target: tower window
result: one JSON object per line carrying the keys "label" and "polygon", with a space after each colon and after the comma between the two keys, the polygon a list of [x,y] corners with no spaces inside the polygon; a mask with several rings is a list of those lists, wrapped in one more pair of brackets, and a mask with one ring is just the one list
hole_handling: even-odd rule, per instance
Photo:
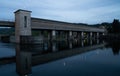
{"label": "tower window", "polygon": [[27,16],[24,16],[24,26],[26,29],[27,25]]}

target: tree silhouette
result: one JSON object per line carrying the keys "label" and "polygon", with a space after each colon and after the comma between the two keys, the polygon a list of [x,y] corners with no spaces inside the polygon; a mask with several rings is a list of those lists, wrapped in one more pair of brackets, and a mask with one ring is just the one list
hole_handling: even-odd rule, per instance
{"label": "tree silhouette", "polygon": [[117,34],[120,33],[120,25],[119,20],[115,19],[114,20],[112,24],[112,29],[113,33]]}

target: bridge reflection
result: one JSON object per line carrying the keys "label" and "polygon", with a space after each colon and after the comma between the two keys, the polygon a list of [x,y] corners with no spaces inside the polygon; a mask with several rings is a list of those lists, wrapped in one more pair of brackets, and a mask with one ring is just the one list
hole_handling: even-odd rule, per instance
{"label": "bridge reflection", "polygon": [[95,49],[104,47],[105,45],[106,44],[98,40],[84,40],[80,41],[74,40],[76,41],[70,41],[54,42],[46,41],[40,45],[16,45],[16,70],[18,74],[22,76],[23,75],[27,75],[31,73],[32,71],[31,67],[34,66],[46,63],[52,61],[53,61],[64,58],[79,54],[85,53],[86,52],[91,51]]}
{"label": "bridge reflection", "polygon": [[92,39],[94,40],[88,39],[83,39],[85,40],[80,40],[68,41],[70,40],[66,41],[61,41],[57,42],[45,41],[39,45],[24,45],[16,44],[16,56],[8,57],[4,58],[0,58],[0,65],[10,64],[11,63],[16,62],[16,71],[20,76],[27,75],[31,73],[32,73],[32,71],[31,67],[34,66],[42,64],[53,61],[64,58],[72,56],[79,54],[80,54],[94,50],[94,49],[103,48],[106,44],[102,41],[98,39],[96,40]]}

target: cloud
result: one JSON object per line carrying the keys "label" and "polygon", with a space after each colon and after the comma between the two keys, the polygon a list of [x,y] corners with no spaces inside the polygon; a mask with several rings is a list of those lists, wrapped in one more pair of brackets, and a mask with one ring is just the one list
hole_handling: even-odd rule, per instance
{"label": "cloud", "polygon": [[7,19],[14,19],[14,13],[12,13],[18,9],[22,9],[31,10],[32,12],[32,16],[35,17],[49,19],[57,20],[61,21],[74,22],[80,23],[78,22],[89,23],[98,23],[103,22],[105,21],[110,22],[115,18],[120,19],[119,13],[120,11],[119,7],[120,5],[120,1],[118,0],[51,0],[53,1],[49,0],[18,0],[2,0],[4,1],[0,1],[1,8],[2,12],[0,15],[1,18]]}

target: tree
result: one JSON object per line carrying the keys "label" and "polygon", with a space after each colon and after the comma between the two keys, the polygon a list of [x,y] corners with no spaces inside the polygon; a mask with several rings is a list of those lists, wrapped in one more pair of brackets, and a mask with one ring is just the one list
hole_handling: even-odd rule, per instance
{"label": "tree", "polygon": [[119,20],[115,19],[114,20],[112,24],[113,33],[117,34],[120,33],[120,25]]}

